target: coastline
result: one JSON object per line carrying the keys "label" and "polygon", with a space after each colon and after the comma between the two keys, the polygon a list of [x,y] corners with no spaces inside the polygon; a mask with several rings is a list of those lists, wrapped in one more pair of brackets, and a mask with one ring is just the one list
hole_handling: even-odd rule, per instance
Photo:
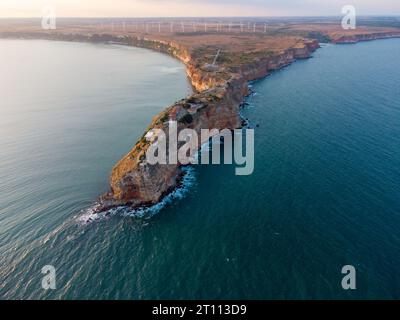
{"label": "coastline", "polygon": [[[231,129],[243,128],[245,121],[240,114],[240,110],[243,105],[245,97],[250,94],[249,83],[266,77],[273,71],[281,69],[299,59],[307,59],[320,45],[315,41],[306,41],[303,49],[290,49],[277,56],[266,58],[260,61],[254,61],[248,65],[244,66],[236,73],[230,74],[230,78],[224,81],[217,77],[212,77],[208,73],[204,74],[203,70],[194,68],[195,63],[189,58],[175,53],[175,50],[166,50],[182,61],[186,66],[187,74],[193,86],[197,91],[191,96],[176,103],[154,118],[152,123],[146,131],[156,128],[169,132],[166,124],[171,120],[178,122],[178,130],[189,128],[199,131],[204,128]],[[155,205],[171,193],[180,185],[182,178],[182,167],[178,165],[150,166],[141,162],[149,145],[142,138],[136,145],[114,168],[111,177],[111,192],[100,198],[102,205],[100,210],[107,210],[117,205],[125,205],[135,208]],[[192,118],[191,123],[182,123],[181,119],[190,114]]]}
{"label": "coastline", "polygon": [[[35,33],[28,35],[28,39],[37,39],[119,44],[149,49],[168,54],[182,61],[186,67],[186,72],[196,92],[189,97],[181,100],[166,109],[154,117],[152,122],[146,131],[157,128],[167,131],[166,123],[170,120],[176,120],[179,124],[178,131],[188,127],[199,131],[203,128],[230,129],[242,128],[243,120],[240,115],[240,109],[243,104],[244,99],[249,93],[249,83],[264,78],[272,72],[283,68],[300,59],[307,59],[311,57],[313,52],[320,47],[317,40],[303,39],[303,47],[291,48],[277,55],[257,58],[235,70],[229,70],[227,79],[226,68],[211,71],[203,69],[196,59],[192,57],[188,49],[173,42],[157,41],[145,38],[125,36],[101,35],[71,35],[48,33]],[[129,206],[135,208],[150,206],[158,203],[180,185],[182,178],[182,168],[178,165],[150,166],[142,162],[148,146],[143,136],[131,151],[114,166],[110,179],[111,192],[101,197],[98,212],[122,206]],[[400,34],[386,34],[358,37],[341,38],[330,42],[336,44],[350,43],[400,37]],[[189,123],[182,121],[189,113],[193,120]],[[0,39],[5,34],[0,34]]]}

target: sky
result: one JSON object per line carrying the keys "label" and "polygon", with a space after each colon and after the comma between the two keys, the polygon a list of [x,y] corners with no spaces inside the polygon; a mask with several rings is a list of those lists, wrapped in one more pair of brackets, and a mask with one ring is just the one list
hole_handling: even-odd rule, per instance
{"label": "sky", "polygon": [[62,17],[174,17],[239,16],[333,16],[341,14],[341,8],[345,5],[353,5],[359,15],[400,15],[400,0],[0,0],[0,17],[40,17],[44,6],[50,5],[55,9],[57,16]]}

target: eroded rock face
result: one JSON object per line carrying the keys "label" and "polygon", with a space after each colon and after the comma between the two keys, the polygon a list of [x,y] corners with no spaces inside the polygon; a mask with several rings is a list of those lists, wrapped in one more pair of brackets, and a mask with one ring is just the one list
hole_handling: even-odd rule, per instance
{"label": "eroded rock face", "polygon": [[364,41],[370,41],[379,39],[398,38],[400,37],[400,31],[398,32],[382,32],[367,34],[359,34],[346,36],[342,36],[332,39],[332,42],[337,44],[356,43]]}
{"label": "eroded rock face", "polygon": [[[171,106],[154,118],[148,129],[158,128],[168,132],[168,120],[174,120],[179,123],[178,130],[189,128],[195,129],[199,134],[201,129],[233,129],[242,127],[242,120],[239,115],[239,109],[244,97],[249,93],[248,82],[268,76],[271,71],[276,70],[288,65],[297,59],[309,58],[312,52],[320,46],[317,40],[302,40],[293,47],[279,53],[260,55],[243,64],[232,66],[228,65],[217,67],[208,65],[204,66],[198,57],[194,57],[191,51],[179,44],[172,41],[150,39],[143,36],[136,37],[127,35],[40,32],[15,32],[0,32],[0,37],[9,38],[37,38],[69,41],[92,42],[107,42],[128,45],[150,49],[168,54],[181,60],[186,66],[187,74],[196,92],[193,96],[182,100]],[[179,185],[182,174],[180,165],[150,165],[145,162],[146,154],[149,144],[143,136],[129,153],[114,166],[110,178],[110,192],[100,198],[101,205],[99,211],[121,205],[130,205],[134,207],[154,204],[158,202],[167,194]],[[365,34],[332,37],[332,43],[351,43],[386,38],[400,37],[399,31]],[[188,113],[191,117],[190,123],[182,121]]]}
{"label": "eroded rock face", "polygon": [[[88,42],[109,42],[146,48],[168,54],[181,60],[186,66],[186,70],[193,87],[197,93],[172,105],[155,117],[146,132],[152,129],[161,129],[168,133],[168,121],[173,120],[178,122],[178,131],[187,128],[195,129],[200,137],[200,129],[234,129],[242,127],[243,120],[239,117],[239,110],[245,96],[249,94],[248,81],[259,79],[268,75],[271,71],[279,69],[291,63],[296,59],[308,58],[313,51],[319,47],[318,41],[304,40],[295,47],[273,55],[259,56],[251,61],[239,66],[205,66],[186,48],[172,41],[156,40],[144,37],[120,36],[104,34],[78,34],[25,32],[22,37]],[[182,175],[182,171],[179,165],[150,165],[146,163],[146,153],[150,145],[144,134],[131,151],[114,166],[110,178],[110,192],[101,197],[99,211],[122,205],[128,205],[135,207],[154,204],[158,202],[166,195],[179,185]],[[191,122],[182,121],[189,113]],[[2,33],[3,37],[13,37],[13,34]]]}
{"label": "eroded rock face", "polygon": [[148,205],[156,203],[176,187],[181,176],[181,172],[178,166],[174,165],[153,165],[137,164],[128,160],[123,159],[113,170],[110,180],[111,188],[111,193],[106,195],[101,198],[104,208],[114,207],[120,205],[132,205],[130,206]]}
{"label": "eroded rock face", "polygon": [[[187,66],[187,72],[194,88],[199,92],[188,98],[182,100],[171,106],[154,118],[148,130],[157,128],[168,132],[168,120],[178,121],[178,131],[187,128],[195,129],[200,134],[201,129],[232,129],[240,128],[243,122],[239,115],[239,109],[244,97],[249,93],[247,82],[267,76],[270,71],[279,69],[291,63],[296,59],[308,58],[319,46],[317,41],[304,41],[302,46],[288,50],[272,57],[259,58],[252,62],[241,67],[230,74],[230,79],[226,81],[218,76],[218,71],[208,72],[195,67],[196,62],[191,60],[188,52],[181,48],[173,49],[165,47],[162,51],[173,52],[173,55],[183,60]],[[182,173],[179,165],[150,165],[145,162],[145,157],[149,144],[143,137],[130,152],[114,167],[110,178],[111,192],[102,197],[103,207],[106,208],[118,205],[128,205],[137,206],[154,204],[158,202],[169,192],[178,186]],[[191,123],[183,123],[179,121],[189,112],[191,116]]]}
{"label": "eroded rock face", "polygon": [[[301,40],[293,47],[279,53],[259,55],[251,60],[239,65],[227,65],[219,67],[212,65],[203,65],[199,57],[183,46],[172,41],[150,39],[143,36],[100,34],[65,33],[26,31],[17,33],[9,31],[0,33],[0,37],[9,38],[37,38],[69,41],[92,42],[109,42],[146,48],[168,54],[181,60],[186,66],[186,70],[193,87],[197,92],[191,97],[184,99],[169,107],[154,118],[147,131],[151,129],[158,128],[168,132],[168,120],[178,121],[178,130],[189,128],[196,129],[199,135],[201,129],[234,129],[242,127],[242,120],[239,115],[239,109],[244,97],[249,93],[248,82],[268,76],[271,71],[276,70],[288,65],[297,59],[309,58],[312,52],[320,46],[317,40]],[[167,194],[179,185],[182,174],[180,165],[150,165],[145,162],[146,154],[149,144],[143,136],[129,153],[114,166],[110,178],[110,192],[100,198],[101,205],[99,211],[121,205],[130,205],[134,207],[154,204],[158,202]],[[386,38],[400,37],[400,32],[392,31],[331,37],[333,43],[351,43]],[[190,123],[182,121],[190,113]]]}
{"label": "eroded rock face", "polygon": [[[265,77],[271,72],[292,63],[295,59],[308,58],[312,52],[318,48],[318,41],[304,40],[295,47],[272,56],[268,55],[255,58],[250,62],[235,67],[227,66],[204,66],[198,59],[194,58],[190,50],[172,41],[156,40],[143,37],[119,36],[103,34],[81,34],[43,33],[32,32],[22,35],[28,38],[39,38],[74,41],[93,42],[107,42],[116,43],[151,49],[168,54],[181,60],[186,66],[187,74],[196,92],[193,96],[182,100],[171,106],[154,118],[147,131],[151,129],[161,129],[168,133],[168,121],[173,120],[178,122],[178,131],[187,128],[195,129],[200,137],[201,129],[234,129],[242,127],[242,120],[239,115],[239,110],[244,97],[249,93],[248,81]],[[134,207],[154,204],[158,202],[166,195],[179,185],[182,174],[180,165],[151,165],[146,163],[146,153],[150,144],[143,136],[129,153],[114,166],[110,178],[110,192],[100,198],[100,211],[120,205],[129,205]],[[182,121],[189,113],[191,122]]]}
{"label": "eroded rock face", "polygon": [[[102,199],[106,207],[124,204],[136,206],[156,203],[164,196],[179,184],[181,173],[179,165],[150,165],[145,162],[145,157],[149,144],[143,137],[136,145],[113,169],[110,179],[111,193]],[[235,82],[216,88],[209,92],[196,94],[188,99],[185,99],[170,107],[163,113],[155,117],[149,129],[162,129],[168,134],[168,120],[178,121],[178,131],[187,128],[195,129],[200,137],[201,129],[235,129],[241,127],[242,121],[239,115],[239,107],[243,98],[242,89],[242,82]],[[182,118],[190,112],[191,118],[191,123],[182,122]]]}

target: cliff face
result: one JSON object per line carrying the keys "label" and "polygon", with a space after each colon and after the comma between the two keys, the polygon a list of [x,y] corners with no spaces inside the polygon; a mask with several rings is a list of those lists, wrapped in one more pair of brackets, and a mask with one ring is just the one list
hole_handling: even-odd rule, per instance
{"label": "cliff face", "polygon": [[[249,93],[248,82],[268,76],[271,71],[279,69],[290,64],[295,60],[308,58],[319,46],[317,41],[304,40],[293,48],[271,55],[260,56],[238,66],[210,66],[204,65],[186,48],[172,41],[155,40],[144,37],[119,36],[104,34],[62,34],[49,32],[35,33],[23,33],[22,38],[39,38],[68,41],[95,42],[108,42],[146,48],[168,54],[181,60],[186,66],[187,74],[193,86],[197,93],[172,105],[154,118],[147,131],[153,129],[161,129],[168,133],[168,121],[173,120],[178,122],[178,131],[187,128],[195,129],[200,136],[201,129],[234,129],[242,127],[243,120],[239,117],[239,110],[245,96]],[[166,195],[179,185],[182,172],[179,165],[150,165],[145,162],[146,153],[150,145],[143,135],[132,150],[114,166],[110,178],[111,191],[101,197],[99,211],[121,205],[129,205],[135,207],[154,204],[158,202]],[[190,114],[190,123],[183,120]],[[3,32],[0,36],[7,37]]]}
{"label": "cliff face", "polygon": [[[154,118],[147,130],[158,128],[168,132],[168,120],[178,121],[178,131],[187,128],[195,129],[199,134],[201,129],[233,129],[242,127],[242,120],[239,115],[239,110],[244,97],[249,93],[248,82],[268,76],[270,72],[288,65],[297,59],[306,59],[320,46],[316,40],[301,40],[288,49],[280,52],[267,52],[253,56],[245,62],[239,59],[240,63],[232,65],[228,63],[221,66],[205,65],[201,58],[184,46],[172,41],[150,39],[143,36],[115,35],[107,34],[63,33],[40,31],[42,32],[0,32],[2,38],[46,39],[68,41],[93,42],[107,42],[146,48],[168,54],[181,60],[186,66],[187,74],[193,86],[197,93],[172,105]],[[101,205],[99,210],[103,210],[120,205],[130,205],[134,207],[153,204],[158,202],[167,194],[179,185],[182,173],[179,165],[150,165],[145,162],[146,154],[149,144],[143,136],[129,153],[114,166],[110,179],[111,191],[100,198]],[[333,43],[351,43],[386,38],[400,37],[400,32],[393,31],[367,34],[339,35],[331,38]],[[262,50],[268,50],[267,46]]]}
{"label": "cliff face", "polygon": [[364,41],[370,41],[379,39],[398,38],[400,37],[400,31],[398,32],[384,32],[369,34],[358,34],[346,36],[342,36],[338,37],[332,39],[332,42],[337,44],[356,43]]}
{"label": "cliff face", "polygon": [[[181,59],[187,66],[187,72],[194,88],[199,92],[188,98],[182,100],[168,108],[154,119],[148,129],[162,129],[168,133],[168,120],[178,121],[178,131],[187,128],[195,129],[200,136],[200,129],[232,129],[240,128],[243,122],[239,115],[240,106],[244,98],[248,93],[248,81],[255,80],[267,76],[271,71],[279,69],[291,63],[296,59],[302,59],[310,57],[311,53],[319,47],[318,41],[305,41],[297,48],[292,48],[274,56],[268,56],[256,59],[231,73],[229,80],[225,81],[220,76],[219,70],[206,71],[196,65],[196,61],[191,60],[190,54],[182,48],[177,49],[166,46],[162,51],[167,52],[173,52],[173,55]],[[145,162],[145,155],[150,144],[142,137],[133,149],[114,167],[110,178],[111,192],[101,198],[102,209],[120,205],[130,205],[135,207],[157,203],[168,193],[178,185],[182,173],[179,165],[150,165]],[[182,121],[188,113],[191,117],[190,123]]]}
{"label": "cliff face", "polygon": [[[114,167],[110,178],[111,192],[102,197],[103,208],[119,205],[127,205],[137,206],[157,203],[164,196],[178,185],[181,175],[180,165],[149,165],[144,161],[149,144],[143,137],[130,152]],[[234,79],[232,81],[224,85],[205,92],[195,94],[190,98],[182,100],[170,107],[162,113],[154,118],[148,129],[161,129],[168,134],[168,120],[178,122],[178,131],[187,128],[194,129],[200,135],[201,129],[233,129],[242,127],[242,120],[239,115],[239,108],[245,91],[242,80]],[[190,114],[189,123],[183,119]]]}

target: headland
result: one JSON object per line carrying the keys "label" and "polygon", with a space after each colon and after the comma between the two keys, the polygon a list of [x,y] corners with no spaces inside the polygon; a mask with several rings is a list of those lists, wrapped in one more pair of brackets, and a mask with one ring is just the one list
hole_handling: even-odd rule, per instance
{"label": "headland", "polygon": [[194,90],[193,95],[182,99],[155,116],[143,135],[134,146],[113,168],[110,177],[110,192],[100,197],[98,210],[102,211],[119,206],[141,207],[155,204],[178,186],[181,182],[183,172],[181,165],[151,165],[146,163],[146,152],[150,144],[145,137],[147,132],[152,129],[161,129],[168,133],[168,122],[174,121],[178,122],[178,131],[188,128],[196,130],[200,134],[201,129],[228,129],[232,130],[243,127],[244,122],[239,113],[245,97],[250,93],[248,85],[249,81],[261,79],[299,59],[309,59],[322,41],[338,44],[389,38],[400,37],[400,29],[393,27],[360,26],[355,30],[343,30],[337,22],[284,22],[278,21],[268,26],[256,21],[250,25],[226,23],[211,21],[196,23],[185,20],[182,24],[171,22],[156,23],[149,21],[128,23],[124,21],[114,21],[110,23],[102,21],[89,21],[76,20],[63,22],[56,30],[43,30],[32,21],[0,23],[0,38],[42,39],[102,43],[112,43],[149,49],[168,54],[180,60],[185,64],[187,73]]}

